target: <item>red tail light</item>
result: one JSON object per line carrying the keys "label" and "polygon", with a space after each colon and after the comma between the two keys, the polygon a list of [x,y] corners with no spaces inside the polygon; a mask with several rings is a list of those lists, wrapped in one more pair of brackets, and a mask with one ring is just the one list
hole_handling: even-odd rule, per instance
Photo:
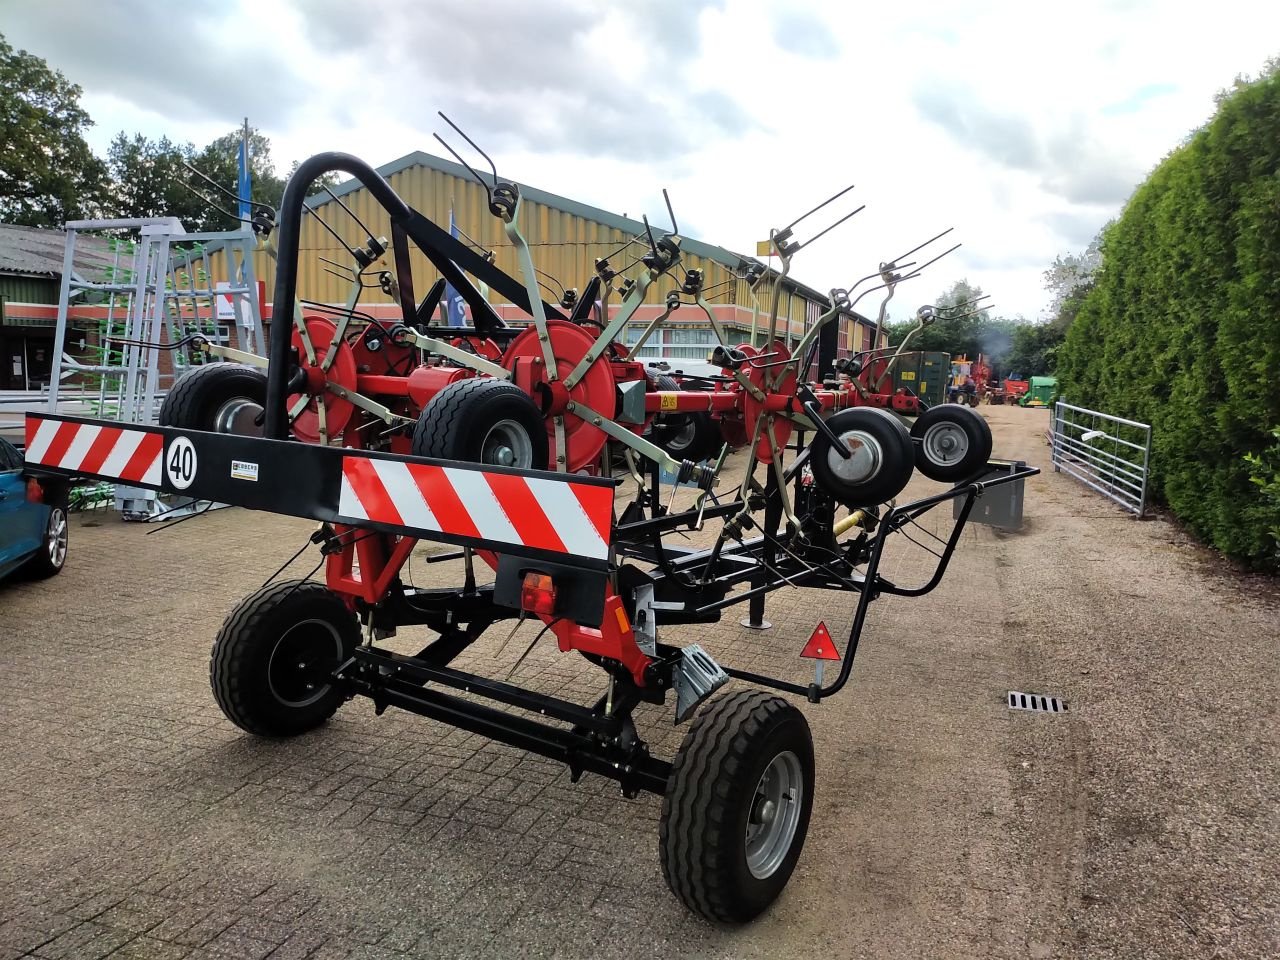
{"label": "red tail light", "polygon": [[521,596],[521,606],[527,612],[542,616],[554,616],[556,594],[556,589],[551,576],[540,572],[530,571],[523,577]]}
{"label": "red tail light", "polygon": [[26,489],[26,501],[33,503],[44,503],[44,490],[40,483],[34,478],[30,478],[27,482]]}

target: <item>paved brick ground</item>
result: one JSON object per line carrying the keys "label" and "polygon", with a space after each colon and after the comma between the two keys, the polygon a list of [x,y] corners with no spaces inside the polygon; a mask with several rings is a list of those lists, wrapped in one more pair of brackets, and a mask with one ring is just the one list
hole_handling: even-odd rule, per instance
{"label": "paved brick ground", "polygon": [[[162,533],[101,515],[81,519],[72,531],[71,563],[53,582],[0,584],[0,958],[147,958],[514,957],[1045,957],[1075,955],[1088,925],[1089,804],[1095,802],[1088,710],[1055,720],[1010,714],[1002,699],[1010,688],[1084,695],[1053,652],[1026,639],[1028,626],[1060,621],[1082,638],[1093,626],[1070,620],[1071,599],[1054,591],[1088,567],[1056,518],[1093,510],[1121,548],[1142,549],[1143,529],[1108,513],[1062,478],[1046,476],[1028,490],[1029,533],[1021,539],[971,529],[949,578],[926,600],[877,603],[849,691],[820,707],[803,706],[815,729],[819,778],[813,825],[797,874],[782,899],[761,920],[741,930],[717,930],[689,916],[666,891],[656,859],[659,798],[623,800],[610,782],[588,776],[575,786],[557,764],[406,714],[354,701],[321,730],[286,743],[255,741],[222,718],[207,687],[208,647],[224,615],[301,545],[309,524],[237,510],[222,510]],[[770,600],[768,634],[741,630],[735,614],[711,630],[686,631],[728,663],[806,676],[795,656],[819,615],[842,640],[852,604],[840,595],[786,589]],[[516,680],[588,702],[601,692],[595,669],[543,642],[513,674]],[[534,634],[527,626],[498,653],[507,629],[495,628],[467,653],[461,666],[503,677]],[[670,755],[682,734],[655,708],[640,719],[657,752]],[[1026,419],[1006,426],[997,450],[1043,459]],[[1022,576],[1033,547],[1055,554],[1058,579]],[[1114,957],[1146,936],[1142,923],[1123,928]],[[1153,955],[1203,956],[1194,938]],[[421,585],[445,572],[417,558],[412,570]],[[1137,881],[1121,878],[1107,896],[1133,895]],[[919,557],[905,554],[894,560],[901,571],[919,570]],[[1226,600],[1211,615],[1231,616]]]}

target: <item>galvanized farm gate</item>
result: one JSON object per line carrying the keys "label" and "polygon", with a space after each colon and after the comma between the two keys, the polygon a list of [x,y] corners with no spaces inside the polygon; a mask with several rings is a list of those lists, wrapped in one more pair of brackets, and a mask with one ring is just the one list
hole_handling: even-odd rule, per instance
{"label": "galvanized farm gate", "polygon": [[1054,406],[1050,437],[1052,462],[1055,472],[1065,472],[1117,503],[1140,518],[1144,515],[1148,483],[1151,443],[1150,425],[1058,401]]}

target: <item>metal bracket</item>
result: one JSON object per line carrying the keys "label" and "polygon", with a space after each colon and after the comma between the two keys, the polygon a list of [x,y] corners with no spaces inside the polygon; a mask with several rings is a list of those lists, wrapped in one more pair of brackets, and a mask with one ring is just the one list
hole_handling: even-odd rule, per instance
{"label": "metal bracket", "polygon": [[677,696],[676,713],[676,723],[681,722],[689,716],[695,708],[712,693],[728,682],[729,676],[700,645],[691,644],[682,648],[680,661],[675,668],[675,684]]}

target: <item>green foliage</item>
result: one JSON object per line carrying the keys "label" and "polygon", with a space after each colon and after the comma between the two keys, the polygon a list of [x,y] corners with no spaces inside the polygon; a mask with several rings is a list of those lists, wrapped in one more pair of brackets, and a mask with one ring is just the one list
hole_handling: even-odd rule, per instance
{"label": "green foliage", "polygon": [[1269,427],[1280,421],[1280,76],[1273,72],[1261,80],[1238,84],[1222,97],[1215,117],[1173,151],[1135,192],[1119,220],[1105,230],[1102,243],[1103,264],[1084,295],[1057,356],[1057,375],[1066,400],[1153,424],[1152,489],[1193,531],[1229,554],[1259,565],[1277,562],[1269,530],[1277,523],[1277,506],[1264,495],[1268,487],[1250,481],[1249,466],[1270,442]]}
{"label": "green foliage", "polygon": [[45,61],[24,51],[17,51],[0,35],[0,222],[37,226],[59,226],[67,220],[98,215],[106,196],[106,169],[101,160],[94,156],[82,134],[93,123],[78,103],[82,89],[48,67]]}
{"label": "green foliage", "polygon": [[1259,453],[1246,454],[1245,460],[1250,469],[1250,481],[1260,489],[1264,504],[1270,510],[1270,517],[1265,521],[1266,531],[1273,542],[1273,559],[1280,564],[1280,426],[1271,431],[1275,442],[1269,447]]}
{"label": "green foliage", "polygon": [[[961,306],[983,295],[981,289],[961,279],[936,298],[935,305],[943,316],[957,316],[955,320],[938,320],[910,339],[909,350],[946,352],[955,357],[963,355],[973,359],[983,353],[999,376],[1018,375],[1023,377],[1052,373],[1055,352],[1062,339],[1062,330],[1055,325],[1031,323],[1023,319],[992,317],[986,309],[965,317],[966,310]],[[915,326],[914,319],[889,325],[890,344],[896,347]]]}
{"label": "green foliage", "polygon": [[[238,213],[236,201],[186,170],[187,163],[214,182],[234,192],[238,178],[238,154],[243,133],[236,129],[198,150],[191,144],[175,144],[166,138],[153,141],[138,133],[131,138],[121,131],[113,141],[107,158],[113,185],[114,216],[123,217],[178,216],[191,231],[219,231],[236,229],[240,222],[228,214]],[[249,134],[250,170],[253,201],[278,209],[287,180],[276,175],[269,139],[251,126]],[[315,185],[313,193],[337,182],[337,174],[329,174]],[[223,210],[217,210],[183,184],[189,184]]]}

